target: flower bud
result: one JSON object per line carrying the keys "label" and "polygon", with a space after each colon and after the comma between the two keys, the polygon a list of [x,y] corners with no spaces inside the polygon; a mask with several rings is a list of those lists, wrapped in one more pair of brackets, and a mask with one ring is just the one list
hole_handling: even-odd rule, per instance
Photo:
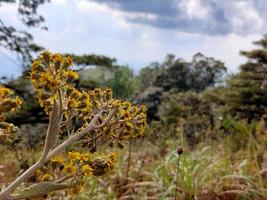
{"label": "flower bud", "polygon": [[180,155],[183,153],[183,148],[182,147],[178,147],[177,150],[177,154]]}
{"label": "flower bud", "polygon": [[107,161],[99,159],[95,159],[92,163],[92,166],[91,166],[93,170],[92,171],[93,175],[96,176],[100,176],[105,174],[108,169],[109,166],[108,165]]}
{"label": "flower bud", "polygon": [[51,59],[51,54],[47,51],[45,51],[41,53],[42,56],[44,60],[47,64],[49,63]]}

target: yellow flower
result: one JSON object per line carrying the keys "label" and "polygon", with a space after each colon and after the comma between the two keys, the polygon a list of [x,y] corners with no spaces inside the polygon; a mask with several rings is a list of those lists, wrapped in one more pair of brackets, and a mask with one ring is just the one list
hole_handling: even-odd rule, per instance
{"label": "yellow flower", "polygon": [[134,124],[130,122],[125,122],[126,127],[127,129],[131,129],[134,128]]}
{"label": "yellow flower", "polygon": [[81,154],[78,152],[70,152],[69,151],[68,156],[71,161],[77,161],[81,160]]}
{"label": "yellow flower", "polygon": [[44,52],[40,52],[42,53],[40,54],[42,58],[43,56],[44,61],[47,63],[49,63],[51,59],[52,55],[51,53],[47,51],[42,51]]}
{"label": "yellow flower", "polygon": [[64,161],[63,157],[59,156],[54,156],[51,160],[51,162],[56,163],[63,164],[64,162]]}
{"label": "yellow flower", "polygon": [[9,89],[5,88],[0,85],[0,98],[2,99],[12,94],[14,93]]}
{"label": "yellow flower", "polygon": [[67,78],[66,76],[67,81],[66,79],[67,83],[72,83],[73,81],[78,79],[79,77],[77,73],[73,71],[68,71],[67,74]]}
{"label": "yellow flower", "polygon": [[71,86],[71,84],[74,80],[78,79],[78,74],[75,72],[68,69],[72,64],[72,61],[70,57],[64,57],[60,54],[53,54],[44,50],[38,58],[38,59],[33,62],[31,71],[30,76],[33,85],[36,90],[38,95],[38,99],[41,106],[44,107],[48,115],[50,112],[50,107],[53,105],[46,105],[43,101],[50,100],[57,100],[59,97],[58,93],[60,89],[63,93],[68,90]]}
{"label": "yellow flower", "polygon": [[126,101],[122,103],[122,106],[127,108],[130,107],[131,107],[131,103],[128,101]]}
{"label": "yellow flower", "polygon": [[15,98],[11,95],[13,95],[13,91],[9,90],[11,89],[4,88],[4,87],[0,85],[0,114],[2,113],[11,111],[15,111],[16,108],[20,107],[20,106],[22,103],[21,99],[19,97],[15,97]]}
{"label": "yellow flower", "polygon": [[42,63],[38,60],[35,60],[32,65],[32,70],[34,71],[38,71],[39,67],[41,64]]}
{"label": "yellow flower", "polygon": [[90,160],[92,156],[91,155],[90,153],[84,153],[80,155],[81,159],[81,161],[82,161],[86,162]]}
{"label": "yellow flower", "polygon": [[64,60],[63,67],[64,69],[68,67],[73,65],[73,63],[72,58],[68,56],[69,57],[65,57]]}
{"label": "yellow flower", "polygon": [[147,110],[147,108],[143,105],[141,106],[140,107],[141,112],[145,113]]}
{"label": "yellow flower", "polygon": [[114,100],[113,99],[112,104],[114,107],[122,105],[120,104],[122,103],[118,100]]}
{"label": "yellow flower", "polygon": [[110,162],[112,162],[116,161],[117,157],[117,154],[115,152],[111,152],[108,156]]}
{"label": "yellow flower", "polygon": [[83,165],[82,168],[82,170],[86,176],[88,176],[92,175],[92,168],[87,164],[88,165]]}
{"label": "yellow flower", "polygon": [[124,109],[120,109],[119,112],[120,116],[123,117],[125,116],[126,112]]}
{"label": "yellow flower", "polygon": [[15,102],[16,106],[19,107],[20,107],[21,103],[22,105],[22,100],[18,97],[16,95]]}
{"label": "yellow flower", "polygon": [[65,165],[64,167],[64,171],[69,174],[72,175],[76,172],[77,169],[76,168],[73,163],[74,162],[70,162],[70,163]]}
{"label": "yellow flower", "polygon": [[42,181],[52,181],[54,179],[53,176],[47,173],[43,175],[40,179]]}
{"label": "yellow flower", "polygon": [[112,92],[111,88],[107,88],[105,91],[106,95],[106,99],[108,100],[112,98]]}

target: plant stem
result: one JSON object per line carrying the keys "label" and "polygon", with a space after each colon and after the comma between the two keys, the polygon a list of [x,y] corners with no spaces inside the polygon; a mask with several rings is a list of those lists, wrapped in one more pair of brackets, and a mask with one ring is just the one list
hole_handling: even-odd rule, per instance
{"label": "plant stem", "polygon": [[176,179],[175,194],[175,200],[177,200],[177,196],[178,184],[179,173],[180,159],[180,155],[178,154],[177,164],[176,175]]}
{"label": "plant stem", "polygon": [[129,150],[128,159],[127,168],[126,169],[125,180],[127,183],[128,178],[129,170],[130,172],[131,161],[132,147],[132,141],[130,137],[129,145],[129,149],[128,152]]}

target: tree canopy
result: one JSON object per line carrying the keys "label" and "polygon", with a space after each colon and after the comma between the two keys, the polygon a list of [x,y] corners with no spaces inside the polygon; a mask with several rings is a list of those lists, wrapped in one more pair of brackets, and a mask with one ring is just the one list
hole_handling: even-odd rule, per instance
{"label": "tree canopy", "polygon": [[250,122],[253,119],[258,119],[264,115],[266,111],[267,103],[267,89],[266,85],[267,69],[267,36],[265,36],[261,39],[253,43],[259,48],[249,51],[241,51],[241,55],[245,56],[249,60],[240,66],[240,72],[232,77],[228,82],[227,87],[225,91],[225,111],[242,118],[248,118]]}

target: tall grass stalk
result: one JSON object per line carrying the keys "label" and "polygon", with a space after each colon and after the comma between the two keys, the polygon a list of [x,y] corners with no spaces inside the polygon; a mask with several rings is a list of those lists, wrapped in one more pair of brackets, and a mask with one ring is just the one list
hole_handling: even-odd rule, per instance
{"label": "tall grass stalk", "polygon": [[178,157],[177,162],[176,176],[176,180],[175,193],[175,200],[177,200],[177,196],[178,184],[179,173],[180,161],[181,154],[183,153],[183,150],[180,146],[177,150]]}

